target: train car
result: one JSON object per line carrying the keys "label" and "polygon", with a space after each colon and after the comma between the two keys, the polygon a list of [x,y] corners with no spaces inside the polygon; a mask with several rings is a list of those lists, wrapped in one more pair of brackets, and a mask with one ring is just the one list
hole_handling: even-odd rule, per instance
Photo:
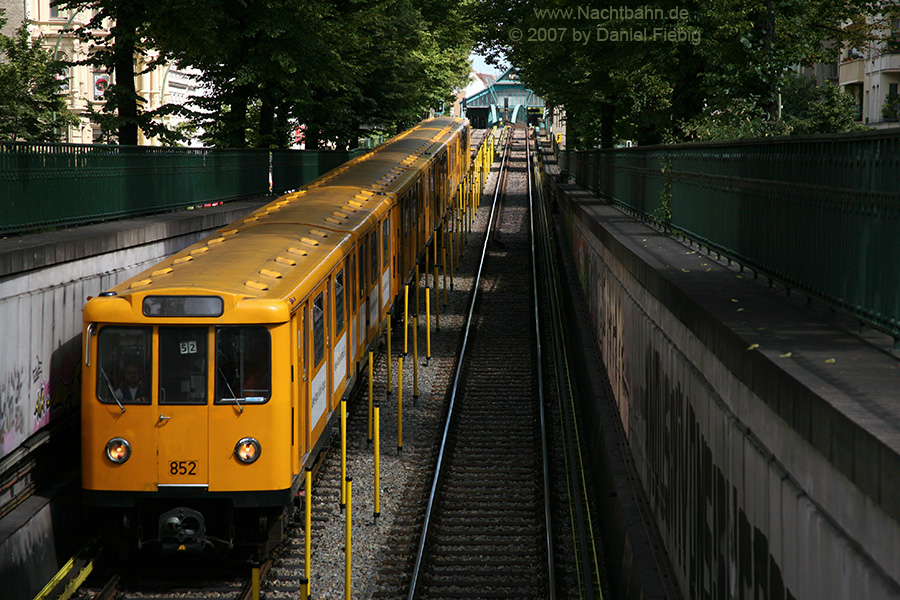
{"label": "train car", "polygon": [[281,197],[149,269],[90,299],[84,309],[84,353],[82,401],[82,486],[85,505],[101,509],[118,546],[154,546],[164,551],[195,551],[262,545],[280,537],[279,530],[299,491],[304,467],[312,463],[339,415],[339,402],[349,393],[389,315],[392,303],[445,217],[468,166],[469,128],[465,119],[431,119],[310,183],[304,188]]}

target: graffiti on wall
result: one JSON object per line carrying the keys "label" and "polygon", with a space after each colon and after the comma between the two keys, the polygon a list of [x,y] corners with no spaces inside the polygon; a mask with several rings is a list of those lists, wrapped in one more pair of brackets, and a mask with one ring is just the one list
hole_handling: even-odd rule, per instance
{"label": "graffiti on wall", "polygon": [[81,365],[80,336],[62,345],[47,358],[35,355],[28,367],[15,367],[0,379],[0,447],[4,456],[19,446],[22,442],[59,416],[75,408],[78,404],[80,396]]}

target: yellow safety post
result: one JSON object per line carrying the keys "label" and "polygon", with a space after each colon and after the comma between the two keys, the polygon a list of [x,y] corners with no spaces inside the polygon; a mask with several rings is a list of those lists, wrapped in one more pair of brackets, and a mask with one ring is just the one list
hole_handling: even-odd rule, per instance
{"label": "yellow safety post", "polygon": [[386,398],[389,400],[391,396],[392,366],[391,336],[393,305],[392,305],[388,315],[388,318],[386,326],[387,348],[387,387]]}
{"label": "yellow safety post", "polygon": [[300,577],[300,600],[309,600],[309,592],[308,588],[309,584],[308,578],[304,577]]}
{"label": "yellow safety post", "polygon": [[251,596],[252,600],[260,600],[260,567],[258,563],[254,563],[252,567],[251,580]]}
{"label": "yellow safety post", "polygon": [[403,354],[405,357],[408,353],[408,315],[409,311],[408,292],[408,284],[404,284],[404,289],[404,349]]}
{"label": "yellow safety post", "polygon": [[414,361],[413,365],[414,377],[414,393],[413,398],[414,402],[414,406],[417,406],[418,398],[418,364],[417,345],[418,329],[419,325],[418,320],[418,314],[415,320],[415,327],[413,331],[413,347]]}
{"label": "yellow safety post", "polygon": [[368,442],[372,443],[373,427],[372,419],[373,421],[373,351],[369,349],[368,354]]}
{"label": "yellow safety post", "polygon": [[374,408],[374,524],[377,525],[380,514],[380,402],[376,401]]}
{"label": "yellow safety post", "polygon": [[346,504],[345,537],[345,600],[351,600],[351,558],[352,554],[351,550],[352,510],[352,478],[348,475],[345,480],[345,485],[347,492]]}
{"label": "yellow safety post", "polygon": [[398,368],[398,441],[397,443],[398,455],[402,455],[402,434],[403,430],[402,426],[403,420],[403,414],[402,410],[403,404],[403,358],[402,356],[398,358],[399,363]]}
{"label": "yellow safety post", "polygon": [[450,261],[449,265],[450,281],[450,289],[453,290],[454,288],[454,256],[455,250],[454,246],[455,228],[456,225],[455,216],[451,215],[451,219],[454,219],[453,226],[454,224],[454,229],[449,232],[449,247]]}
{"label": "yellow safety post", "polygon": [[[346,399],[341,399],[341,414],[340,418],[341,436],[341,472],[342,482],[345,481],[347,470],[347,457],[346,453],[347,443],[347,416]],[[346,485],[342,483],[341,492],[341,500],[340,505],[341,511],[346,507]]]}
{"label": "yellow safety post", "polygon": [[304,535],[305,541],[304,556],[305,576],[306,582],[302,586],[303,597],[308,598],[310,593],[311,563],[311,515],[312,493],[312,466],[307,466],[305,470],[305,493],[304,520],[305,528]]}
{"label": "yellow safety post", "polygon": [[444,305],[444,306],[448,306],[447,289],[447,255],[446,246],[442,246],[442,256],[443,278]]}
{"label": "yellow safety post", "polygon": [[431,350],[431,346],[430,342],[431,338],[430,333],[430,290],[426,287],[425,301],[426,309],[426,366],[428,366],[430,362]]}

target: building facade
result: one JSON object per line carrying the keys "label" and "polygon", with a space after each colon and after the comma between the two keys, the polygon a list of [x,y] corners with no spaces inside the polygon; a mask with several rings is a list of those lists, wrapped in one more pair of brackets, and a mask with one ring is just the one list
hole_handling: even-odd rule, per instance
{"label": "building facade", "polygon": [[[78,11],[63,9],[51,5],[51,0],[0,0],[0,9],[4,9],[8,21],[2,32],[10,36],[22,22],[27,22],[32,39],[60,60],[74,62],[86,61],[92,51],[91,43],[77,39],[70,31],[88,23],[95,14],[92,9]],[[80,64],[68,67],[60,87],[65,92],[67,106],[72,113],[79,117],[80,124],[61,133],[60,141],[71,143],[106,143],[110,141],[108,133],[89,117],[90,106],[99,111],[105,101],[105,91],[114,75],[89,65]],[[154,110],[168,102],[184,103],[200,92],[191,70],[180,69],[174,64],[160,65],[144,73],[147,64],[141,57],[135,56],[135,84],[137,93],[147,101],[142,108],[146,111]],[[138,144],[143,145],[159,145],[160,141],[145,136],[140,130]],[[96,37],[107,35],[109,23],[105,23],[104,27],[95,31]],[[170,127],[177,123],[166,121]],[[154,58],[152,52],[148,59]]]}
{"label": "building facade", "polygon": [[898,127],[898,94],[900,94],[900,19],[893,19],[890,23],[876,29],[875,33],[881,37],[880,41],[870,42],[865,49],[845,48],[841,53],[839,69],[839,83],[843,90],[855,99],[857,108],[855,117],[857,121],[875,128]]}

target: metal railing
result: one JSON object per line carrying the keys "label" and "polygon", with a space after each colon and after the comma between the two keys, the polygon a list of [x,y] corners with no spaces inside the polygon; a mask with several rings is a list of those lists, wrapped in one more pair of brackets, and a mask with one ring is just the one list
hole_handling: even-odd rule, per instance
{"label": "metal railing", "polygon": [[560,150],[560,168],[568,169],[578,183],[624,208],[682,234],[810,296],[818,298],[900,339],[900,330],[900,208],[900,130],[856,134],[792,137],[725,143],[705,143],[584,151]]}
{"label": "metal railing", "polygon": [[144,215],[231,199],[277,193],[298,187],[364,151],[324,151],[115,146],[16,142],[0,142],[0,234],[30,231],[47,227],[78,225],[120,217]]}

